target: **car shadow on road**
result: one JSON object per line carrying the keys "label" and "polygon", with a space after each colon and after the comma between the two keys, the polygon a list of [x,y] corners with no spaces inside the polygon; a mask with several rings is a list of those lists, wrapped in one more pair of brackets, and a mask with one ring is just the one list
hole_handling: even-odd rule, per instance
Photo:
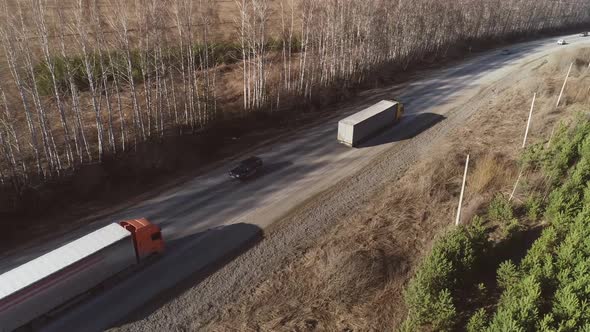
{"label": "car shadow on road", "polygon": [[255,174],[249,178],[243,180],[243,182],[247,182],[252,181],[257,179],[271,174],[281,170],[294,164],[290,161],[281,161],[283,162],[268,163],[263,165],[259,171]]}
{"label": "car shadow on road", "polygon": [[377,146],[394,142],[410,139],[429,129],[438,123],[445,119],[445,117],[439,114],[429,113],[420,113],[422,114],[408,116],[399,123],[381,132],[375,136],[358,145],[358,148],[364,148]]}
{"label": "car shadow on road", "polygon": [[145,319],[164,305],[197,285],[235,259],[252,248],[264,238],[263,230],[254,224],[238,223],[219,227],[167,242],[167,246],[175,253],[173,257],[168,257],[164,267],[169,267],[169,273],[183,274],[187,276],[174,282],[174,286],[164,289],[156,296],[112,327],[118,327]]}

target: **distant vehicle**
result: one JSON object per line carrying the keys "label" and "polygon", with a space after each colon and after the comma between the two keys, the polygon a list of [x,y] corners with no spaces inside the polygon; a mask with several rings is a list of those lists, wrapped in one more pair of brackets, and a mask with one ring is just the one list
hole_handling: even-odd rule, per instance
{"label": "distant vehicle", "polygon": [[33,322],[37,319],[63,309],[66,305],[73,305],[80,296],[95,289],[108,280],[137,264],[143,264],[151,255],[164,252],[164,243],[159,226],[152,224],[147,219],[135,219],[110,224],[47,253],[0,275],[0,331],[10,331]]}
{"label": "distant vehicle", "polygon": [[511,54],[511,51],[507,49],[505,49],[501,51],[502,56],[503,55],[507,55]]}
{"label": "distant vehicle", "polygon": [[237,166],[229,172],[230,177],[240,180],[244,180],[256,174],[260,169],[263,165],[262,161],[258,156],[253,156],[240,162],[238,166]]}
{"label": "distant vehicle", "polygon": [[557,42],[558,45],[565,45],[568,43],[563,39],[559,39]]}
{"label": "distant vehicle", "polygon": [[384,100],[383,101],[339,121],[338,126],[338,133],[337,140],[341,143],[351,147],[355,147],[360,143],[375,135],[375,134],[399,121],[402,117],[404,112],[404,107],[402,103],[396,101]]}
{"label": "distant vehicle", "polygon": [[584,37],[586,37],[590,34],[587,32],[583,32],[579,34],[581,35],[579,36]]}

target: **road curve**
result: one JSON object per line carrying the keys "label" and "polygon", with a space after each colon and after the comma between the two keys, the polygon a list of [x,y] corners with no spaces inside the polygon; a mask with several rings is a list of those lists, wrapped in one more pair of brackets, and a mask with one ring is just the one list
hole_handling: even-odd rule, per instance
{"label": "road curve", "polygon": [[[265,161],[264,171],[254,179],[241,183],[230,180],[226,174],[231,165],[225,165],[206,174],[64,237],[27,250],[21,254],[0,259],[0,271],[35,257],[81,234],[86,233],[110,222],[128,218],[145,217],[162,227],[168,250],[165,255],[106,290],[59,316],[42,329],[48,331],[98,331],[112,326],[164,290],[169,289],[190,275],[226,256],[230,252],[249,244],[260,237],[262,231],[310,198],[330,188],[368,165],[379,155],[420,132],[422,126],[433,125],[443,119],[459,105],[465,104],[482,89],[494,82],[507,76],[522,64],[565,47],[556,45],[557,37],[518,44],[510,47],[511,55],[502,55],[497,50],[484,53],[459,64],[443,69],[420,72],[416,78],[402,85],[365,91],[356,100],[340,106],[327,122],[303,130],[285,140],[263,147],[253,152]],[[337,120],[383,99],[399,99],[406,104],[406,115],[403,121],[391,131],[386,132],[357,149],[345,147],[336,141]],[[570,44],[590,43],[590,39],[576,36],[564,36]],[[187,254],[195,259],[186,261]],[[405,130],[407,135],[398,135]]]}

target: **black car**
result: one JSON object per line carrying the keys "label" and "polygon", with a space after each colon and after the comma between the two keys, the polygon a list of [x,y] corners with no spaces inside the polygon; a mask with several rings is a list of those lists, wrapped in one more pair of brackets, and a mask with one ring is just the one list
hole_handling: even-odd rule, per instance
{"label": "black car", "polygon": [[246,179],[252,176],[257,173],[263,164],[262,160],[258,157],[254,156],[240,162],[239,165],[230,171],[229,174],[232,178],[242,180]]}

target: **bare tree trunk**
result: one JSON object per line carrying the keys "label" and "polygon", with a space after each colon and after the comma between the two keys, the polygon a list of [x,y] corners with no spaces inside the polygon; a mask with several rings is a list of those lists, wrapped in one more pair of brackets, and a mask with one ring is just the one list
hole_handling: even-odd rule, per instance
{"label": "bare tree trunk", "polygon": [[[106,44],[103,31],[101,25],[100,15],[97,0],[93,0],[91,14],[93,21],[94,31],[97,47],[97,52],[102,81],[102,88],[104,92],[107,110],[108,124],[108,135],[110,150],[113,154],[117,152],[116,144],[113,125],[113,113],[111,101],[111,97],[109,92],[108,75],[108,71],[104,63],[104,58],[102,50],[104,48],[109,48]],[[110,60],[110,51],[107,51]]]}
{"label": "bare tree trunk", "polygon": [[248,64],[246,50],[246,30],[247,10],[247,5],[246,0],[241,0],[241,2],[235,1],[240,11],[240,23],[239,27],[240,35],[240,43],[242,52],[243,72],[243,108],[246,112],[249,108],[249,103],[248,92],[249,82],[248,77],[249,77],[247,68]]}
{"label": "bare tree trunk", "polygon": [[[111,52],[108,53],[109,68],[111,75],[113,78],[114,91],[116,92],[117,108],[120,124],[121,149],[124,153],[126,150],[126,121],[125,116],[123,110],[123,104],[121,96],[121,88],[119,82],[119,78],[121,69],[115,66],[114,60]],[[109,121],[113,121],[110,118]]]}
{"label": "bare tree trunk", "polygon": [[115,4],[111,3],[116,12],[115,19],[111,19],[109,22],[112,28],[116,33],[121,47],[125,54],[127,80],[129,85],[131,98],[133,107],[133,115],[134,133],[133,131],[134,146],[137,147],[138,139],[139,137],[143,142],[146,138],[146,132],[138,101],[137,90],[133,73],[134,71],[132,60],[132,55],[130,38],[129,33],[129,25],[128,8],[121,6],[121,2],[116,2]]}
{"label": "bare tree trunk", "polygon": [[[81,117],[81,112],[78,91],[77,87],[71,83],[72,103],[72,107],[74,111],[75,116],[78,129],[80,133],[85,151],[89,162],[93,160],[92,155],[87,138],[85,134],[84,128],[84,124]],[[79,154],[80,156],[80,161],[82,164],[83,160],[82,155],[82,151],[81,150]]]}
{"label": "bare tree trunk", "polygon": [[151,138],[152,120],[152,112],[153,108],[152,101],[152,92],[151,55],[151,48],[152,21],[150,20],[149,11],[149,2],[147,5],[140,0],[136,0],[135,5],[137,20],[139,23],[139,47],[140,61],[139,61],[143,83],[144,94],[147,123],[146,136]]}
{"label": "bare tree trunk", "polygon": [[[175,81],[173,68],[172,67],[168,69],[172,98],[172,104],[174,111],[174,122],[175,126],[180,128],[180,124],[178,112],[178,106],[177,108],[178,103],[176,95]],[[179,133],[182,134],[182,130],[179,128]],[[186,110],[186,101],[184,104]],[[171,57],[169,54],[169,62]],[[183,80],[184,82],[184,78],[183,76]]]}
{"label": "bare tree trunk", "polygon": [[84,20],[85,15],[84,10],[83,0],[78,0],[75,16],[76,23],[74,27],[75,31],[75,35],[81,50],[83,57],[83,63],[89,86],[92,106],[95,114],[95,124],[97,133],[98,155],[98,161],[101,162],[104,154],[103,131],[103,127],[100,102],[99,103],[100,93],[96,85],[97,79],[94,72],[94,67],[96,59],[96,55],[91,45],[94,45],[90,39],[87,24]]}
{"label": "bare tree trunk", "polygon": [[[186,0],[175,0],[173,6],[174,16],[176,20],[177,30],[179,38],[180,48],[180,56],[181,72],[183,91],[184,121],[184,125],[189,125],[189,108],[188,99],[189,93],[187,73],[187,66],[188,62],[185,57],[185,34],[184,30],[187,23],[185,23],[185,15],[187,14],[186,7]],[[180,128],[180,134],[182,134],[182,128]],[[174,99],[176,95],[173,91]],[[174,78],[172,77],[172,82],[174,82]],[[173,90],[174,92],[174,84],[173,86]]]}
{"label": "bare tree trunk", "polygon": [[[12,137],[16,150],[16,157],[14,153],[13,155],[15,160],[14,161],[15,164],[19,164],[22,171],[22,177],[26,180],[27,178],[28,168],[23,156],[20,139],[14,126],[14,118],[11,113],[9,109],[8,102],[5,94],[2,88],[0,86],[0,93],[4,107],[4,115],[6,119],[6,125],[8,137]],[[11,139],[6,139],[9,141]]]}
{"label": "bare tree trunk", "polygon": [[14,22],[6,22],[7,26],[3,26],[0,32],[7,62],[9,68],[21,100],[27,124],[31,138],[29,144],[33,150],[36,167],[38,175],[43,175],[43,170],[38,146],[37,131],[36,127],[34,124],[29,104],[25,90],[25,85],[23,80],[19,71],[17,51],[14,45],[16,38],[16,34],[14,30],[7,30],[8,25],[14,26]]}
{"label": "bare tree trunk", "polygon": [[33,101],[33,105],[37,112],[37,117],[41,130],[41,136],[46,159],[50,168],[50,176],[61,171],[61,162],[50,124],[47,119],[46,115],[46,111],[41,102],[40,96],[37,85],[37,80],[31,52],[32,47],[30,45],[22,7],[19,2],[18,8],[19,22],[18,46],[24,62],[23,64],[28,76],[29,86],[29,90]]}
{"label": "bare tree trunk", "polygon": [[66,159],[69,165],[71,166],[73,162],[73,153],[71,145],[70,131],[65,113],[64,106],[62,103],[55,73],[55,65],[49,49],[49,40],[48,36],[49,34],[45,19],[46,2],[42,0],[32,0],[31,5],[33,9],[33,15],[36,25],[38,34],[41,38],[41,46],[46,64],[50,73],[52,82],[55,101],[60,115],[61,125],[64,132],[64,140],[66,147]]}
{"label": "bare tree trunk", "polygon": [[[65,74],[67,79],[69,92],[72,102],[72,111],[76,120],[79,115],[79,108],[73,106],[75,105],[74,96],[75,85],[70,64],[67,57],[65,42],[65,28],[67,24],[64,18],[62,9],[58,5],[57,9],[59,20],[59,35],[60,53],[65,65]],[[76,152],[76,156],[83,164],[83,153],[79,141],[79,134],[82,138],[82,141],[84,145],[84,148],[90,160],[91,160],[91,156],[85,135],[84,128],[80,128],[75,119],[74,121],[74,131],[73,135],[74,143],[74,147]]]}

